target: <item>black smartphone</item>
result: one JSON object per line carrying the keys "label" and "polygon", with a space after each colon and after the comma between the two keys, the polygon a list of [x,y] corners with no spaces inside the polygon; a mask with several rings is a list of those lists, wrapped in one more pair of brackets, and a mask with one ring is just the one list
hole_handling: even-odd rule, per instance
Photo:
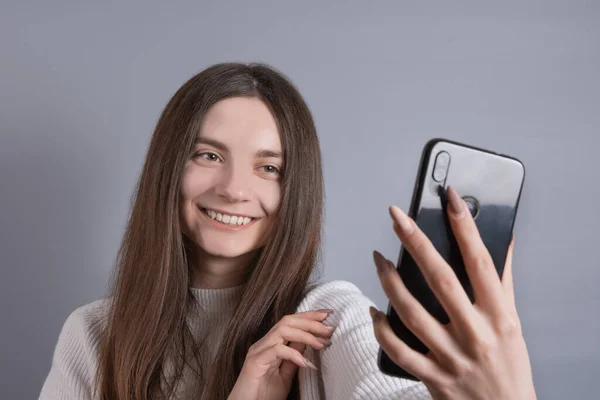
{"label": "black smartphone", "polygon": [[[453,269],[471,301],[475,302],[473,291],[466,272],[461,255],[450,226],[447,215],[447,187],[452,186],[462,196],[475,220],[483,241],[490,253],[497,271],[501,279],[510,242],[525,175],[524,165],[518,160],[505,155],[444,139],[431,139],[424,147],[408,214],[428,237],[440,254]],[[447,324],[450,319],[426,282],[417,264],[408,252],[401,247],[397,270],[404,283],[417,300],[442,324]],[[388,320],[395,334],[413,349],[426,355],[429,350],[402,322],[390,303],[387,313]],[[381,348],[377,363],[384,374],[414,380],[418,379],[395,364]]]}

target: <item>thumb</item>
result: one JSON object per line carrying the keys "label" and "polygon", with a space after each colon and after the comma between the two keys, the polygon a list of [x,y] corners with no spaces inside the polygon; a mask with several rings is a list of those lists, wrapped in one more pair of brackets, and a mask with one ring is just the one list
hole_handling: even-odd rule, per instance
{"label": "thumb", "polygon": [[[287,360],[283,360],[280,366],[280,374],[287,379],[293,379],[297,371],[298,367],[296,364],[291,361]],[[304,344],[297,342],[291,342],[288,346],[294,349],[303,354],[306,348]]]}

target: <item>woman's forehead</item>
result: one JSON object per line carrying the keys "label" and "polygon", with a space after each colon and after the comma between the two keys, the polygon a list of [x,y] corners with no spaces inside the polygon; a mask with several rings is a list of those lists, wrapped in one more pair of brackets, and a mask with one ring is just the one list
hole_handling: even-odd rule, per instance
{"label": "woman's forehead", "polygon": [[229,150],[236,148],[245,148],[252,151],[259,149],[281,152],[281,141],[276,122],[269,108],[259,98],[236,97],[219,101],[209,109],[204,118],[198,136],[202,142],[216,141],[224,145]]}

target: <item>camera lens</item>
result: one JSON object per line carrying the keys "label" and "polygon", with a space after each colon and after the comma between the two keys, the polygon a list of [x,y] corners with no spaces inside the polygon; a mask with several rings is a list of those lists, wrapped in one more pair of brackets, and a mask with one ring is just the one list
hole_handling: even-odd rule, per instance
{"label": "camera lens", "polygon": [[444,180],[446,176],[446,172],[445,169],[441,168],[437,168],[434,170],[433,177],[436,182],[440,182]]}
{"label": "camera lens", "polygon": [[479,204],[478,202],[475,198],[468,196],[462,198],[465,202],[469,211],[473,217],[474,218],[476,218],[479,213]]}
{"label": "camera lens", "polygon": [[437,157],[436,162],[437,160],[436,165],[441,167],[447,165],[450,159],[450,155],[446,152],[440,152]]}

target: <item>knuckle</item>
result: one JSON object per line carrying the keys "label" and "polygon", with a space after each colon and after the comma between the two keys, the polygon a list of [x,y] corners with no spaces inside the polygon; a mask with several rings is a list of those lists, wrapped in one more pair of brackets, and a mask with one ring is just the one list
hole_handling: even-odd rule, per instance
{"label": "knuckle", "polygon": [[443,271],[439,271],[433,274],[433,280],[437,288],[441,293],[450,293],[454,291],[455,285],[455,277],[450,274]]}
{"label": "knuckle", "polygon": [[388,356],[399,366],[404,368],[409,367],[410,364],[408,358],[403,352],[396,348],[394,348],[387,351]]}
{"label": "knuckle", "polygon": [[487,365],[494,362],[497,352],[497,344],[493,340],[486,338],[479,338],[475,340],[473,348],[473,354],[476,360],[483,362]]}
{"label": "knuckle", "polygon": [[406,322],[406,326],[414,333],[422,332],[424,327],[424,323],[423,318],[419,313],[412,311],[408,311],[406,316],[405,318]]}
{"label": "knuckle", "polygon": [[460,378],[465,378],[471,375],[473,371],[473,365],[466,360],[462,359],[453,358],[449,363],[449,367],[452,373],[456,376]]}
{"label": "knuckle", "polygon": [[274,329],[273,333],[279,336],[284,336],[289,333],[289,327],[285,325],[279,325]]}
{"label": "knuckle", "polygon": [[276,343],[272,348],[277,354],[281,353],[284,347],[288,347],[281,343]]}
{"label": "knuckle", "polygon": [[508,339],[512,339],[520,334],[520,325],[519,321],[517,317],[511,315],[507,315],[497,321],[496,320],[495,329],[500,337]]}
{"label": "knuckle", "polygon": [[481,272],[485,271],[488,267],[489,265],[489,261],[487,256],[479,253],[472,256],[470,262],[471,262],[471,266],[474,271]]}
{"label": "knuckle", "polygon": [[254,350],[251,348],[249,348],[246,354],[246,359],[248,359],[252,357],[254,353]]}

